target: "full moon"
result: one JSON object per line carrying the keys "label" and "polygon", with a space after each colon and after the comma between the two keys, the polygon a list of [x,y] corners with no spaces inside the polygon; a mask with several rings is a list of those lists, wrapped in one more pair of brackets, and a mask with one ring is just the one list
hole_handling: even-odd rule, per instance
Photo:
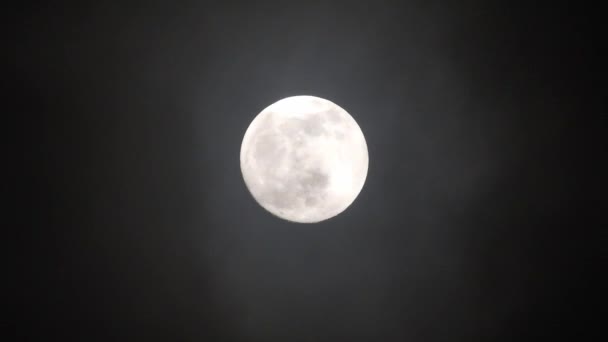
{"label": "full moon", "polygon": [[263,110],[253,119],[244,136],[240,152],[240,165],[245,184],[254,199],[266,210],[276,216],[289,221],[303,223],[313,223],[326,220],[339,214],[352,204],[361,191],[366,180],[369,160],[366,142],[362,131],[352,116],[339,106],[329,100],[312,96],[293,96],[277,101]]}

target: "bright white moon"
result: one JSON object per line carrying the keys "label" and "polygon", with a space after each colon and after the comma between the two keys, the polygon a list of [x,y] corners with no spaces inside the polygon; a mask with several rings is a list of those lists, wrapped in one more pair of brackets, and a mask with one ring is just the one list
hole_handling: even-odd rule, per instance
{"label": "bright white moon", "polygon": [[353,203],[363,187],[368,172],[368,152],[364,135],[355,120],[342,108],[328,100],[312,96],[295,96],[283,99],[269,106],[256,116],[245,133],[240,152],[240,166],[247,187],[254,198],[261,206],[271,213],[286,220],[303,223],[319,222],[338,215]]}

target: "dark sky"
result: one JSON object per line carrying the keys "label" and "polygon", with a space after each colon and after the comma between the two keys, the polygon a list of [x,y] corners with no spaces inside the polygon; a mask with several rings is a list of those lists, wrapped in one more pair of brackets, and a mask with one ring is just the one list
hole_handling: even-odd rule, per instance
{"label": "dark sky", "polygon": [[[514,6],[512,2],[458,1],[451,5],[421,1],[395,5],[379,1],[363,4],[299,1],[277,7],[249,2],[211,6],[204,1],[48,4],[15,10],[16,48],[9,51],[19,116],[26,119],[17,141],[28,150],[17,157],[29,168],[13,202],[26,209],[15,229],[25,241],[10,296],[16,308],[7,322],[8,329],[26,337],[86,341],[519,341],[561,337],[577,338],[594,327],[581,295],[590,291],[591,274],[599,272],[597,253],[606,245],[590,233],[600,219],[599,204],[606,171],[600,167],[606,151],[599,148],[603,122],[597,61],[600,41],[589,34],[599,26],[590,8]],[[239,168],[240,142],[250,122],[260,110],[282,97],[303,94],[321,96],[345,108],[357,121],[366,136],[370,158],[368,180],[357,200],[342,214],[320,224],[306,225],[279,220],[257,205],[245,187]]]}

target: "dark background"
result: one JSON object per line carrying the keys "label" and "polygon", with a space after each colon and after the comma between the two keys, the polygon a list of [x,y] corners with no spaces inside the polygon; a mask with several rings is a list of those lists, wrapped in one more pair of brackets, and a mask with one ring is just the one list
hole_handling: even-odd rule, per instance
{"label": "dark background", "polygon": [[[599,21],[593,18],[594,9],[559,5],[515,6],[512,2],[462,1],[449,5],[420,1],[401,4],[376,1],[365,4],[320,2],[209,4],[202,2],[105,2],[94,4],[48,2],[9,10],[17,35],[9,52],[15,117],[21,118],[16,143],[25,150],[16,153],[25,183],[6,182],[16,190],[11,202],[19,207],[14,230],[23,242],[7,296],[16,310],[8,310],[5,329],[20,336],[16,339],[202,341],[517,341],[564,337],[578,340],[595,329],[597,298],[588,299],[594,273],[605,272],[605,241],[592,233],[599,225],[605,185],[605,149],[601,148],[604,85],[599,77]],[[355,203],[339,216],[315,225],[294,224],[275,218],[257,205],[246,189],[239,169],[239,149],[245,131],[257,112],[280,98],[301,94],[315,95],[335,101],[355,118],[366,136],[371,160],[367,181]]]}

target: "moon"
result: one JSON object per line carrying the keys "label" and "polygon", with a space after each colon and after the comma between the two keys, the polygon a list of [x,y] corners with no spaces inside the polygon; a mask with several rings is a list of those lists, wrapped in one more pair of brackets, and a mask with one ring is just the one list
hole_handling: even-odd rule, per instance
{"label": "moon", "polygon": [[342,108],[329,100],[313,96],[292,96],[280,100],[265,108],[253,119],[244,136],[240,152],[240,165],[244,181],[249,191],[257,203],[273,215],[288,221],[303,223],[314,223],[326,220],[341,213],[352,204],[362,190],[367,176],[369,159],[366,141],[360,127],[350,114]]}

